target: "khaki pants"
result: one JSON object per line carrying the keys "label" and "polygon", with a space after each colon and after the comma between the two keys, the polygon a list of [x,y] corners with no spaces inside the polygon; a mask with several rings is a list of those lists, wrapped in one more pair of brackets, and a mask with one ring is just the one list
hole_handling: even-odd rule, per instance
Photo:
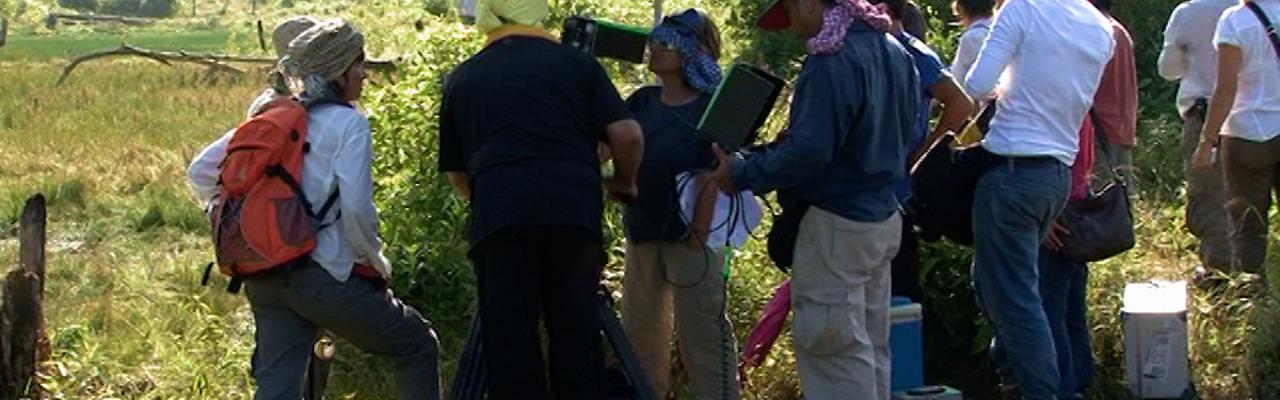
{"label": "khaki pants", "polygon": [[1262,143],[1227,137],[1223,139],[1221,151],[1229,196],[1227,204],[1231,237],[1235,254],[1234,267],[1248,273],[1263,273],[1262,268],[1266,253],[1267,239],[1268,213],[1272,203],[1272,192],[1280,189],[1280,137]]}
{"label": "khaki pants", "polygon": [[1201,136],[1205,107],[1197,106],[1188,111],[1184,117],[1183,134],[1181,148],[1187,182],[1186,224],[1191,233],[1200,240],[1199,259],[1204,267],[1226,272],[1232,264],[1232,246],[1229,231],[1226,205],[1227,201],[1227,191],[1223,173],[1222,154],[1211,170],[1193,172],[1190,167],[1196,148],[1201,141]]}
{"label": "khaki pants", "polygon": [[813,206],[802,220],[797,240],[792,281],[793,325],[799,375],[807,400],[848,399],[884,400],[890,398],[890,363],[888,343],[889,330],[890,266],[899,246],[902,220],[897,214],[882,222],[866,223],[848,220]]}
{"label": "khaki pants", "polygon": [[733,400],[740,398],[736,366],[737,351],[725,309],[724,280],[720,274],[724,261],[722,252],[706,249],[691,249],[685,243],[663,242],[628,243],[626,247],[624,286],[622,305],[622,322],[625,332],[649,378],[657,397],[665,399],[670,388],[670,360],[673,329],[678,336],[679,350],[697,399],[709,400],[727,398]]}

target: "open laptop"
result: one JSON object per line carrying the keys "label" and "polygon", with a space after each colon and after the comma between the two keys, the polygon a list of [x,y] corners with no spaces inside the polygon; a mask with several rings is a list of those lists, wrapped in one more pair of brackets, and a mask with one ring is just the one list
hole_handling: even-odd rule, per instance
{"label": "open laptop", "polygon": [[757,68],[742,64],[736,64],[730,70],[713,96],[696,129],[707,138],[729,152],[736,151],[753,143],[757,138],[759,128],[766,122],[785,83],[783,80]]}

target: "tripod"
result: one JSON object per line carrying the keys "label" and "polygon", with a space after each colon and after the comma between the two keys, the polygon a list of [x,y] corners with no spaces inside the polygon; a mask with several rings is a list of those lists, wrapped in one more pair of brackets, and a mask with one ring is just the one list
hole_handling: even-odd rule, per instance
{"label": "tripod", "polygon": [[[602,324],[603,333],[621,364],[627,382],[632,392],[632,400],[657,400],[650,383],[634,352],[626,338],[620,322],[615,314],[613,301],[605,287],[601,285],[597,292],[598,303],[597,312]],[[457,374],[454,379],[450,400],[483,400],[486,376],[480,337],[481,321],[477,315],[472,322]]]}

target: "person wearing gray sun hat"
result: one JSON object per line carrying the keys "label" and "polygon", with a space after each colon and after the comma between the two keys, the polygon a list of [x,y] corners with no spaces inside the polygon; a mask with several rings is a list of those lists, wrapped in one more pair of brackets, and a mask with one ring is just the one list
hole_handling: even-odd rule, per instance
{"label": "person wearing gray sun hat", "polygon": [[398,399],[440,399],[438,339],[429,322],[395,296],[389,287],[392,265],[382,254],[378,212],[373,202],[372,138],[368,119],[351,104],[362,96],[364,81],[364,38],[355,27],[341,20],[320,21],[291,39],[279,65],[286,79],[300,83],[303,90],[297,97],[307,109],[306,140],[308,146],[298,181],[305,198],[316,199],[334,198],[333,209],[316,217],[324,228],[317,230],[314,250],[291,265],[247,278],[243,283],[255,322],[255,349],[252,359],[252,375],[256,382],[255,399],[300,399],[314,339],[321,328],[369,353],[393,360]]}
{"label": "person wearing gray sun hat", "polygon": [[354,26],[341,20],[328,20],[319,23],[303,32],[291,41],[285,55],[281,58],[279,66],[287,78],[301,82],[303,89],[300,97],[304,104],[319,101],[329,101],[342,102],[358,99],[362,93],[365,75],[364,70],[364,36]]}

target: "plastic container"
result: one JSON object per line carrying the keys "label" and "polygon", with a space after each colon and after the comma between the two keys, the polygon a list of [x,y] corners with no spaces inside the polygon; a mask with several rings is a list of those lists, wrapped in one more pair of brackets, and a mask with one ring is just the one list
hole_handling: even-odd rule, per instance
{"label": "plastic container", "polygon": [[922,306],[905,297],[894,297],[891,301],[890,317],[891,321],[889,342],[892,362],[891,373],[891,391],[897,392],[920,387],[924,385],[923,365],[924,361],[922,344],[923,340],[923,321]]}

